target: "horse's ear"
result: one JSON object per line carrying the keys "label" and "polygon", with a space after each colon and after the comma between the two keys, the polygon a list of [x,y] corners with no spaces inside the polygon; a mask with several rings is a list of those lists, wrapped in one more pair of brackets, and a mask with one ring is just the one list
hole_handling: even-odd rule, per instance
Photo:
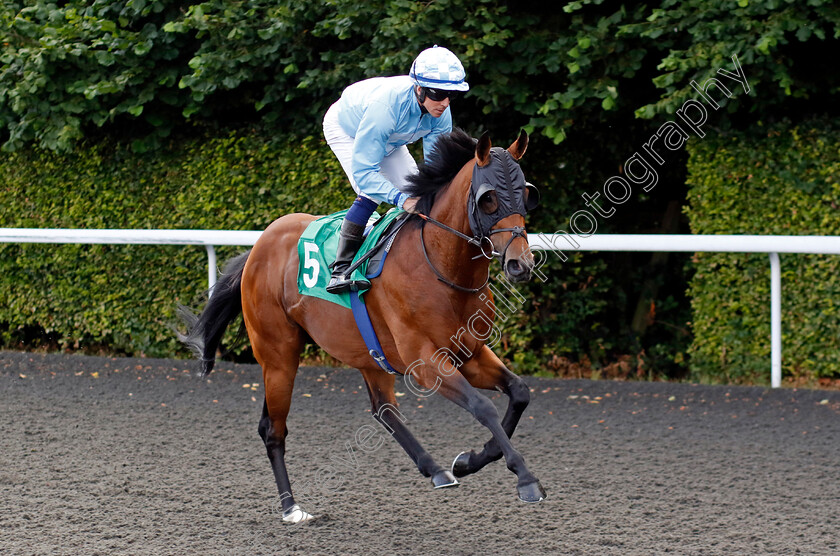
{"label": "horse's ear", "polygon": [[527,148],[528,144],[528,136],[524,128],[517,139],[507,150],[515,160],[521,159],[525,152]]}
{"label": "horse's ear", "polygon": [[475,153],[477,164],[481,167],[487,166],[490,162],[490,150],[492,146],[489,136],[489,132],[484,132],[479,139],[477,144]]}

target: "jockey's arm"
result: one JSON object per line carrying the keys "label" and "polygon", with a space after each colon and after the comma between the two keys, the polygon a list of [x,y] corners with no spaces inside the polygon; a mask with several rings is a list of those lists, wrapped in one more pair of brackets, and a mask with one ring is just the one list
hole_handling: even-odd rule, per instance
{"label": "jockey's arm", "polygon": [[356,183],[362,192],[379,202],[384,202],[401,207],[403,203],[408,197],[383,176],[381,172],[381,163],[387,154],[386,147],[387,141],[396,126],[396,119],[391,107],[384,105],[374,105],[367,108],[357,130],[353,149],[352,172]]}

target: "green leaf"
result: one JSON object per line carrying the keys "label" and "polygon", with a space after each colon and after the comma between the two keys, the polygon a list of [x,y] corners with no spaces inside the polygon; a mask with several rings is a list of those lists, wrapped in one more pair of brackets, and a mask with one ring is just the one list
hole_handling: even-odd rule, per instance
{"label": "green leaf", "polygon": [[142,56],[148,53],[152,48],[153,44],[151,41],[147,41],[139,44],[134,47],[134,53],[139,56]]}

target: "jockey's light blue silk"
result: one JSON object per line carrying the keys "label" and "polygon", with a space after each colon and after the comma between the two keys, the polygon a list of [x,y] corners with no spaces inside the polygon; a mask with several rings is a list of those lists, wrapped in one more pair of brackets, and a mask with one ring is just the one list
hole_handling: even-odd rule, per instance
{"label": "jockey's light blue silk", "polygon": [[338,102],[339,110],[338,120],[343,130],[355,139],[353,151],[352,168],[353,178],[362,192],[377,201],[396,205],[401,192],[380,173],[380,162],[399,147],[423,139],[424,158],[428,159],[430,153],[438,137],[452,130],[452,120],[449,107],[438,119],[422,112],[414,91],[414,81],[407,76],[373,78],[358,82],[346,88]]}

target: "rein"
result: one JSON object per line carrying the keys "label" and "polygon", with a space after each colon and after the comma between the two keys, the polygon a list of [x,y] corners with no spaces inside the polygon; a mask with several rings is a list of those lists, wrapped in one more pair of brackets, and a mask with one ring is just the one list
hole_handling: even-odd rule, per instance
{"label": "rein", "polygon": [[500,254],[492,250],[492,242],[491,247],[490,256],[487,255],[483,247],[483,239],[489,239],[489,236],[483,236],[480,240],[462,233],[446,225],[441,222],[421,213],[414,213],[426,222],[430,222],[455,235],[480,249],[484,257],[490,260],[493,256],[497,256]]}
{"label": "rein", "polygon": [[[448,286],[459,291],[470,293],[477,293],[486,287],[489,281],[490,276],[489,267],[487,277],[482,285],[476,288],[469,288],[458,285],[444,277],[440,271],[433,264],[430,259],[425,245],[424,236],[424,232],[425,226],[423,225],[420,230],[420,242],[423,253],[428,264],[439,280]],[[436,221],[431,219],[427,216],[418,214],[420,216],[426,221],[434,222],[445,229],[454,233],[474,245],[478,244],[481,250],[481,242],[467,236]],[[482,255],[484,253],[482,248]]]}
{"label": "rein", "polygon": [[[423,253],[428,264],[441,282],[456,290],[471,293],[477,293],[487,286],[490,276],[489,267],[487,277],[482,285],[476,288],[469,288],[456,284],[445,277],[432,263],[425,245],[424,234],[425,223],[430,222],[466,241],[480,250],[481,254],[472,259],[483,256],[489,260],[495,256],[503,261],[507,250],[516,237],[526,237],[524,227],[517,226],[510,228],[491,229],[487,235],[482,235],[480,239],[468,236],[422,213],[414,213],[424,221],[420,231],[420,240]],[[494,250],[490,236],[502,232],[511,232],[511,236],[501,253]],[[490,249],[489,256],[484,247],[486,240],[490,242]]]}

